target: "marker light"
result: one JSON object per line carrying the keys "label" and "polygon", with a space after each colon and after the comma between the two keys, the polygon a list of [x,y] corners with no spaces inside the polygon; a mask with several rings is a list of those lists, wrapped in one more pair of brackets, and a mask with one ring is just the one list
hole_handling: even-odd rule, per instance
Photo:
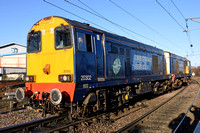
{"label": "marker light", "polygon": [[67,81],[68,79],[68,78],[65,74],[63,77],[63,81]]}
{"label": "marker light", "polygon": [[31,75],[32,76],[25,76],[25,81],[28,82],[35,82],[35,76]]}
{"label": "marker light", "polygon": [[71,80],[71,75],[59,75],[59,81],[64,82],[70,82]]}
{"label": "marker light", "polygon": [[63,81],[63,76],[61,75],[59,75],[59,81]]}

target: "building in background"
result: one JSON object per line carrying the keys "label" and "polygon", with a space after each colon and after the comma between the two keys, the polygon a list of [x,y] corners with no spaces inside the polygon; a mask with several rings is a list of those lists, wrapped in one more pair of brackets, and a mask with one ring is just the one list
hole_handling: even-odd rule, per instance
{"label": "building in background", "polygon": [[3,46],[0,46],[0,80],[5,79],[12,79],[10,80],[20,79],[18,78],[26,73],[26,46],[24,46],[19,44],[13,43],[9,44]]}
{"label": "building in background", "polygon": [[8,54],[19,53],[25,53],[26,51],[26,46],[20,45],[21,44],[12,43],[11,44],[7,44],[2,46],[0,46],[0,55]]}
{"label": "building in background", "polygon": [[22,68],[26,68],[26,54],[25,52],[23,53],[19,53],[5,54],[1,56],[0,57],[0,67],[9,67]]}

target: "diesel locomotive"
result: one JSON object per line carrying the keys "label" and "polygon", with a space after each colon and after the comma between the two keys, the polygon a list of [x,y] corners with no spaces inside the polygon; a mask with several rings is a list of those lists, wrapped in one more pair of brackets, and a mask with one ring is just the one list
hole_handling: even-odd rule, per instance
{"label": "diesel locomotive", "polygon": [[42,19],[33,25],[27,37],[27,76],[25,77],[26,85],[25,91],[21,88],[17,89],[16,97],[19,102],[23,101],[27,97],[35,108],[42,109],[44,114],[49,113],[59,113],[68,112],[71,116],[80,115],[85,115],[91,112],[95,112],[123,105],[125,103],[136,96],[146,93],[161,93],[168,90],[179,87],[184,83],[188,83],[190,81],[191,73],[191,68],[190,61],[184,58],[169,52],[164,51],[158,48],[111,33],[93,27],[88,24],[79,22],[61,17],[51,16]]}

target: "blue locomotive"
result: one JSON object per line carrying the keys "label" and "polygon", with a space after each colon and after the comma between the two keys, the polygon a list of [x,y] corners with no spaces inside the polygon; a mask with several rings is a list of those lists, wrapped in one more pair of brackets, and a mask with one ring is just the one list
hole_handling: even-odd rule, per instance
{"label": "blue locomotive", "polygon": [[94,112],[107,109],[116,106],[120,106],[130,99],[133,99],[135,95],[138,95],[151,92],[158,93],[179,87],[184,83],[188,83],[190,81],[191,73],[190,61],[184,58],[169,52],[164,52],[163,50],[133,40],[92,27],[88,24],[82,23],[64,18],[60,17],[52,16],[51,17],[47,17],[39,21],[33,26],[28,35],[27,52],[27,67],[26,86],[26,90],[24,93],[22,89],[18,89],[17,94],[19,102],[23,100],[25,96],[29,97],[34,105],[44,110],[44,113],[53,113],[66,111],[70,111],[71,116],[77,113],[83,115],[89,112]]}

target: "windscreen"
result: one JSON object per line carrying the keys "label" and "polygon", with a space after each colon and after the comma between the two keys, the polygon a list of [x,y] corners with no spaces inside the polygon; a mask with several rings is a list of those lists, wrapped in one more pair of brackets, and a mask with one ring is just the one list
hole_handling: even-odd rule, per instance
{"label": "windscreen", "polygon": [[41,50],[41,32],[39,31],[35,32],[33,31],[31,32],[30,32],[28,37],[27,52],[29,53],[36,52],[40,52]]}
{"label": "windscreen", "polygon": [[71,42],[70,31],[69,26],[63,26],[61,27],[57,27],[55,30],[55,47],[56,49],[60,49],[67,48],[71,46]]}

